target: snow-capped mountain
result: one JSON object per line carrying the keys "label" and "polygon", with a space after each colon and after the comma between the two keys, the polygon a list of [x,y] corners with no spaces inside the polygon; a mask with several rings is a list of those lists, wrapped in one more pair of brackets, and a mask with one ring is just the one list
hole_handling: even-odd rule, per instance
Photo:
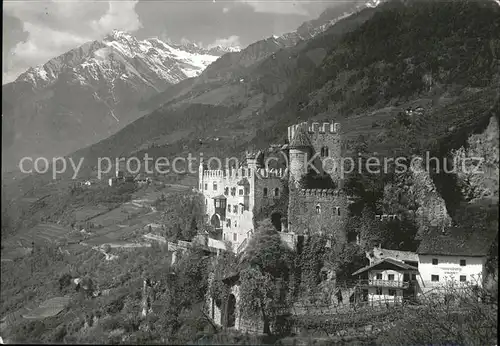
{"label": "snow-capped mountain", "polygon": [[[199,49],[195,50],[181,45],[169,45],[156,38],[139,41],[130,34],[115,30],[101,41],[90,42],[83,45],[51,60],[43,65],[32,68],[20,75],[16,81],[28,81],[36,87],[42,87],[52,83],[62,72],[75,74],[77,82],[83,83],[95,81],[102,77],[124,79],[139,76],[146,72],[144,83],[159,87],[163,84],[174,84],[184,79],[197,76],[210,64],[216,60],[221,54],[212,54],[207,50]],[[117,73],[116,66],[123,73]]]}
{"label": "snow-capped mountain", "polygon": [[169,45],[156,38],[139,41],[130,34],[119,31],[114,31],[100,41],[89,42],[50,60],[43,65],[31,68],[22,74],[13,82],[3,86],[3,97],[2,144],[3,158],[29,156],[34,154],[48,156],[65,154],[105,138],[142,115],[136,108],[137,103],[163,90],[168,86],[198,75],[210,64],[221,56],[200,48],[195,51],[181,45]]}

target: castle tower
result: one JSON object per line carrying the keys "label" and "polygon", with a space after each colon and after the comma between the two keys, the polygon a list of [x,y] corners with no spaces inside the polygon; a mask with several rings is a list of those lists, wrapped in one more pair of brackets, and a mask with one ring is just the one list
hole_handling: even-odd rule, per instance
{"label": "castle tower", "polygon": [[302,123],[294,132],[293,138],[291,140],[289,146],[289,167],[290,177],[295,183],[297,187],[301,178],[307,174],[307,163],[312,153],[312,146],[309,138],[307,134],[307,127]]}
{"label": "castle tower", "polygon": [[203,187],[204,181],[203,182],[204,171],[207,170],[207,166],[205,162],[204,161],[203,157],[200,158],[199,173],[199,191],[203,191]]}
{"label": "castle tower", "polygon": [[257,154],[251,151],[246,151],[246,159],[247,167],[254,171],[257,169]]}

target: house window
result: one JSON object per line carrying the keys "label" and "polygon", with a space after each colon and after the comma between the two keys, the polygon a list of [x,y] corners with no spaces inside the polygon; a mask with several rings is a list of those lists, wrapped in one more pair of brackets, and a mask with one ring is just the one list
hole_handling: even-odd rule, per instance
{"label": "house window", "polygon": [[415,275],[417,274],[413,274],[410,276],[413,278],[411,279],[415,281],[417,276]]}
{"label": "house window", "polygon": [[242,177],[245,177],[245,173],[246,173],[244,168],[243,170],[242,168]]}
{"label": "house window", "polygon": [[249,195],[249,187],[245,187],[245,195]]}
{"label": "house window", "polygon": [[392,289],[389,289],[389,296],[396,296],[396,290]]}
{"label": "house window", "polygon": [[382,280],[382,273],[376,273],[376,279],[378,280]]}
{"label": "house window", "polygon": [[220,200],[216,200],[215,203],[216,208],[220,208]]}
{"label": "house window", "polygon": [[434,282],[439,282],[439,275],[431,275],[431,281]]}
{"label": "house window", "polygon": [[267,197],[268,193],[268,189],[266,188],[264,188],[263,191],[263,196],[266,197]]}
{"label": "house window", "polygon": [[237,233],[233,233],[233,241],[235,241],[236,243],[237,239]]}
{"label": "house window", "polygon": [[217,184],[215,183],[213,183],[213,190],[216,191],[217,191]]}
{"label": "house window", "polygon": [[228,207],[228,213],[232,212],[231,211],[231,206],[229,203],[227,207]]}
{"label": "house window", "polygon": [[229,193],[229,189],[227,186],[224,190],[224,195],[226,195],[226,197]]}
{"label": "house window", "polygon": [[242,196],[244,192],[244,190],[243,189],[239,189],[239,195]]}
{"label": "house window", "polygon": [[238,210],[238,206],[236,205],[234,205],[233,208],[233,213],[237,214]]}
{"label": "house window", "polygon": [[466,282],[466,275],[460,275],[460,282]]}
{"label": "house window", "polygon": [[466,260],[462,260],[464,259],[460,260],[460,266],[466,266]]}
{"label": "house window", "polygon": [[274,195],[275,197],[279,197],[280,192],[279,189],[280,188],[275,188],[274,191]]}
{"label": "house window", "polygon": [[231,226],[231,221],[232,220],[228,219],[226,221],[226,227],[230,228]]}
{"label": "house window", "polygon": [[374,294],[378,295],[382,295],[383,293],[382,292],[382,288],[376,288],[376,293]]}
{"label": "house window", "polygon": [[205,184],[204,187],[205,190],[208,190],[208,184]]}
{"label": "house window", "polygon": [[241,210],[241,214],[243,214],[244,210],[244,206],[242,205],[240,206]]}
{"label": "house window", "polygon": [[319,214],[321,213],[321,207],[318,203],[316,206],[316,213]]}
{"label": "house window", "polygon": [[388,277],[389,282],[390,281],[394,281],[394,274],[389,274]]}
{"label": "house window", "polygon": [[329,148],[325,146],[326,147],[322,147],[321,150],[321,156],[324,157],[328,157],[329,155]]}
{"label": "house window", "polygon": [[434,258],[432,260],[432,264],[434,265],[438,265],[438,259]]}
{"label": "house window", "polygon": [[200,182],[199,187],[199,189],[202,190],[202,184]]}
{"label": "house window", "polygon": [[248,172],[248,176],[251,177],[251,170],[249,167]]}
{"label": "house window", "polygon": [[234,196],[236,195],[236,188],[231,188],[231,195]]}
{"label": "house window", "polygon": [[234,223],[234,227],[237,227],[237,221],[235,219]]}

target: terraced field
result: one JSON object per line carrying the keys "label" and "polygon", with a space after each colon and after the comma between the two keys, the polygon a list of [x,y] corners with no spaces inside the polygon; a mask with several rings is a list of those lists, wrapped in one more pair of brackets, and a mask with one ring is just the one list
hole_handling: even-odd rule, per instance
{"label": "terraced field", "polygon": [[31,247],[32,241],[36,244],[52,244],[57,242],[57,241],[65,239],[70,230],[69,228],[53,223],[41,223],[30,229],[21,230],[14,235],[3,242],[4,247],[8,248],[27,247]]}
{"label": "terraced field", "polygon": [[42,319],[55,316],[65,309],[69,303],[70,299],[69,297],[56,297],[47,300],[41,304],[37,308],[26,313],[22,315],[23,318],[28,319],[34,320],[38,319]]}

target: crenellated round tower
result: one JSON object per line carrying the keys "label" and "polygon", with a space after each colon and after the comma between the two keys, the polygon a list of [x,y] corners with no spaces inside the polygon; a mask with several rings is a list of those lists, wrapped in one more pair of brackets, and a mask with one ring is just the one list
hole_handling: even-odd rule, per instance
{"label": "crenellated round tower", "polygon": [[298,126],[295,130],[292,138],[289,145],[289,167],[290,181],[293,181],[297,187],[301,178],[307,174],[307,163],[312,153],[312,146],[309,138],[307,134],[307,126],[303,123]]}

